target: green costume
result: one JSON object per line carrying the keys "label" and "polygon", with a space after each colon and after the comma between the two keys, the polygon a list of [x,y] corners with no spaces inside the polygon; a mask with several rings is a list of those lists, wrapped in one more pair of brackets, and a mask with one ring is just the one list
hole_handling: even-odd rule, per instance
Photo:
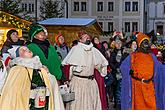
{"label": "green costume", "polygon": [[61,61],[59,59],[54,47],[51,45],[50,46],[48,52],[48,58],[47,60],[43,52],[40,48],[40,47],[33,43],[32,43],[28,45],[28,48],[32,51],[34,56],[37,56],[35,55],[39,56],[40,60],[43,65],[47,66],[51,74],[53,74],[58,80],[61,79],[62,74],[60,66],[61,66]]}
{"label": "green costume", "polygon": [[[34,56],[37,56],[35,55],[39,56],[40,60],[43,65],[47,66],[47,69],[48,67],[50,73],[54,75],[58,80],[60,80],[62,75],[61,67],[59,66],[61,66],[61,62],[54,47],[50,44],[49,48],[48,49],[48,58],[45,57],[44,53],[38,45],[34,43],[32,43],[28,45],[28,48],[32,51]],[[40,25],[36,25],[38,24],[34,25],[33,25],[30,27],[29,34],[30,39],[32,40],[35,35],[42,31],[45,32],[46,36],[47,35],[47,31],[46,28]]]}

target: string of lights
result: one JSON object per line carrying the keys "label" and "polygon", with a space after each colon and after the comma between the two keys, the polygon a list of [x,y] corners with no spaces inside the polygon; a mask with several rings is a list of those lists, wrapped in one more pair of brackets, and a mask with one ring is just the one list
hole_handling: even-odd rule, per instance
{"label": "string of lights", "polygon": [[6,24],[5,23],[9,25],[11,25],[19,29],[22,29],[29,30],[29,25],[30,27],[31,22],[24,20],[20,18],[7,13],[2,11],[0,11],[0,23]]}

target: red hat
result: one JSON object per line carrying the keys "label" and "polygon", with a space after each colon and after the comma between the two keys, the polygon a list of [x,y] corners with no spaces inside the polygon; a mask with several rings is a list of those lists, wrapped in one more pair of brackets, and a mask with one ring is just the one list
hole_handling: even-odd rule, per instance
{"label": "red hat", "polygon": [[84,31],[81,31],[79,33],[78,31],[78,36],[80,39],[83,35],[88,34]]}
{"label": "red hat", "polygon": [[61,35],[62,37],[62,34],[60,33],[55,37],[55,41],[58,46],[60,45],[59,40],[58,40]]}

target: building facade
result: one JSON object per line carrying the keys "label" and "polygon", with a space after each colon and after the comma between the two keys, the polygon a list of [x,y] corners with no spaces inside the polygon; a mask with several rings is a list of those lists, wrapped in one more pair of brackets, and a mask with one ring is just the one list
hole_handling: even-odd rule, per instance
{"label": "building facade", "polygon": [[144,31],[143,27],[144,16],[143,18],[144,12],[144,0],[68,0],[68,13],[69,17],[73,18],[75,17],[92,18],[96,18],[102,28],[104,32],[113,32],[114,30],[118,31],[122,31],[126,33],[126,34],[130,34],[134,31]]}
{"label": "building facade", "polygon": [[[34,21],[36,17],[38,19],[36,20],[41,20],[40,14],[41,15],[40,7],[42,3],[43,0],[22,0],[20,6],[21,9],[23,9],[23,13],[22,14],[23,18],[30,17],[28,18],[33,20],[31,21]],[[59,2],[59,8],[61,8],[64,4],[65,6],[65,4],[64,0],[53,0],[51,1],[55,1]],[[65,11],[64,9],[63,12],[61,13],[66,13],[64,11]]]}
{"label": "building facade", "polygon": [[147,16],[148,14],[147,31],[150,31],[154,29],[155,31],[155,32],[159,33],[161,37],[165,38],[164,35],[165,37],[165,0],[149,0],[148,7],[147,5],[148,9],[147,12],[148,12]]}
{"label": "building facade", "polygon": [[[63,4],[67,5],[63,11],[65,11],[65,17],[74,18],[94,18],[98,21],[104,32],[105,32],[109,33],[114,31],[114,30],[118,31],[122,31],[127,34],[129,35],[134,31],[140,31],[144,32],[145,31],[144,26],[145,22],[144,13],[145,0],[60,0],[62,4]],[[35,18],[37,15],[38,21],[40,18],[40,8],[42,0],[22,0],[22,4],[19,5],[25,10],[23,11],[27,12],[28,11],[31,18]],[[34,1],[37,1],[37,8],[36,7],[36,2]],[[27,14],[26,14],[22,16],[27,16]],[[37,9],[37,13],[36,10],[36,8]],[[67,7],[68,5],[68,9]]]}

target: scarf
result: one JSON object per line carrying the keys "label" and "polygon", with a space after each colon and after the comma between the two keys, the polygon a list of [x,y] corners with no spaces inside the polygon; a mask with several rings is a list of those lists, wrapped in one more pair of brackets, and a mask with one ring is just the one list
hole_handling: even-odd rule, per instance
{"label": "scarf", "polygon": [[50,45],[49,41],[47,40],[41,41],[35,38],[33,38],[32,43],[34,43],[38,45],[44,53],[45,57],[48,58],[48,49]]}

